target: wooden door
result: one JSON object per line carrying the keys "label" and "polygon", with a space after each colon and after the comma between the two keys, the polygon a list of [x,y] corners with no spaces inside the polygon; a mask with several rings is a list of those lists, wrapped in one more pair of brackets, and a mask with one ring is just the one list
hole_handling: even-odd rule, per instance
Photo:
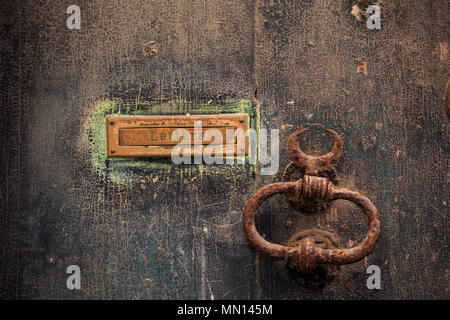
{"label": "wooden door", "polygon": [[[367,29],[365,10],[370,1],[324,0],[266,1],[134,1],[26,1],[2,5],[2,78],[0,195],[1,221],[1,298],[75,299],[281,299],[448,298],[449,255],[448,194],[448,119],[442,99],[448,78],[448,19],[443,1],[381,1],[381,30]],[[291,132],[300,127],[318,128],[300,141],[305,151],[323,153],[332,145],[322,128],[332,128],[342,136],[345,151],[336,169],[340,185],[355,189],[371,198],[381,214],[381,236],[374,252],[366,260],[341,268],[333,281],[317,291],[299,286],[284,264],[254,253],[243,236],[241,221],[243,205],[262,186],[281,180],[283,168],[290,162],[284,148]],[[255,127],[280,130],[280,168],[277,174],[263,176],[258,165],[172,165],[169,160],[109,161],[102,153],[102,117],[110,113],[135,114],[213,114],[227,112],[249,113]],[[364,216],[348,203],[338,202],[321,214],[302,215],[289,208],[281,195],[267,202],[257,216],[258,229],[269,240],[284,244],[295,231],[315,227],[335,233],[345,248],[363,239],[366,231]],[[366,285],[368,265],[380,266],[382,283],[381,290],[369,290]],[[67,266],[80,266],[82,289],[67,290]],[[67,28],[67,8],[73,4],[80,7],[81,29]]]}

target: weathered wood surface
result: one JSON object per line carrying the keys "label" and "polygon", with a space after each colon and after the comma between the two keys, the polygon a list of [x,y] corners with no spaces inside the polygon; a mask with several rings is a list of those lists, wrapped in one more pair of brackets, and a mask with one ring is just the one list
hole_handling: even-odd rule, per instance
{"label": "weathered wood surface", "polygon": [[[9,3],[2,6],[2,69],[0,217],[1,233],[0,298],[110,299],[202,299],[271,298],[275,299],[332,298],[449,298],[448,160],[449,146],[448,120],[442,99],[448,76],[448,18],[445,1],[384,1],[382,5],[382,31],[369,30],[350,13],[354,1],[317,0],[301,1],[81,1],[82,30],[68,30],[65,26],[67,2],[59,1]],[[382,221],[382,234],[375,252],[365,261],[343,268],[335,281],[322,291],[312,292],[298,286],[285,271],[285,265],[254,254],[243,237],[240,221],[243,204],[258,187],[281,179],[281,172],[288,160],[282,148],[279,175],[261,176],[250,167],[231,171],[190,167],[175,171],[156,170],[139,181],[123,185],[100,178],[92,167],[83,138],[83,126],[93,104],[104,97],[125,97],[140,100],[186,99],[193,101],[254,99],[266,128],[279,128],[282,147],[294,129],[316,123],[336,130],[344,139],[345,153],[337,168],[341,184],[358,190],[370,197],[378,207]],[[366,230],[362,213],[345,203],[338,203],[322,215],[304,217],[285,209],[281,196],[268,202],[257,219],[261,232],[275,242],[284,243],[296,229],[314,225],[337,233],[346,247],[362,239]],[[382,290],[370,292],[366,286],[366,265],[378,264],[382,271]],[[69,291],[65,286],[67,265],[78,264],[82,271],[82,290]],[[315,141],[323,152],[329,147],[321,135],[300,141],[311,152]],[[360,63],[367,62],[367,75],[356,72]]]}

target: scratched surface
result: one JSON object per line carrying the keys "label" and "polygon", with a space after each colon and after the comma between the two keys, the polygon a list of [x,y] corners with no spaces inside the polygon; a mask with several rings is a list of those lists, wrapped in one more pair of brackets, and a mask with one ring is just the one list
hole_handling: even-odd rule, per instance
{"label": "scratched surface", "polygon": [[[226,299],[271,298],[275,299],[448,298],[449,276],[448,170],[449,126],[442,99],[449,74],[447,1],[382,1],[382,30],[368,30],[363,19],[351,14],[353,0],[268,1],[157,1],[80,1],[82,30],[68,30],[65,24],[68,1],[26,1],[2,5],[2,61],[1,65],[0,170],[0,298],[21,299]],[[86,121],[98,101],[114,98],[131,99],[137,101],[190,101],[190,105],[252,100],[258,107],[264,127],[280,129],[282,147],[291,133],[301,126],[329,127],[338,132],[344,140],[344,153],[337,167],[340,185],[360,191],[371,198],[381,213],[381,237],[374,253],[365,260],[340,270],[334,282],[321,291],[309,291],[297,285],[287,272],[285,265],[255,254],[245,241],[240,222],[244,202],[261,186],[278,181],[289,158],[281,146],[280,173],[261,177],[253,167],[223,169],[189,166],[176,170],[155,169],[128,183],[118,183],[98,173],[91,163],[90,150],[83,139]],[[346,202],[338,202],[318,216],[301,216],[286,207],[281,196],[266,203],[256,219],[259,230],[270,240],[284,244],[295,230],[315,226],[338,234],[343,246],[351,246],[364,236],[366,228],[362,213]],[[322,153],[331,147],[330,137],[317,130],[299,140],[305,151]],[[382,269],[382,290],[370,292],[366,286],[366,266],[377,263]],[[66,289],[66,267],[77,263],[82,270],[82,289],[73,291]],[[367,72],[356,72],[365,61]],[[364,9],[368,1],[360,1],[359,6]]]}

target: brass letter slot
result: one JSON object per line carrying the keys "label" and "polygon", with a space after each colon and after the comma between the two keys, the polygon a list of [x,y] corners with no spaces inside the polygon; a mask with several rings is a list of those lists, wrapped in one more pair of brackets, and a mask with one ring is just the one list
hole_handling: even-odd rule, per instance
{"label": "brass letter slot", "polygon": [[[249,127],[249,114],[218,114],[216,115],[160,116],[143,116],[111,115],[106,118],[107,156],[111,158],[159,157],[170,157],[173,148],[177,145],[191,145],[191,156],[208,145],[223,146],[223,156],[231,155],[226,151],[232,149],[232,156],[236,156],[243,149],[243,154],[248,155],[248,136],[245,135]],[[183,134],[177,134],[176,129],[184,129]],[[244,134],[243,140],[237,138],[238,134]],[[205,137],[209,129],[216,129]],[[226,145],[230,139],[228,150]],[[240,141],[244,141],[243,145],[239,145]],[[195,144],[199,147],[194,148]]]}

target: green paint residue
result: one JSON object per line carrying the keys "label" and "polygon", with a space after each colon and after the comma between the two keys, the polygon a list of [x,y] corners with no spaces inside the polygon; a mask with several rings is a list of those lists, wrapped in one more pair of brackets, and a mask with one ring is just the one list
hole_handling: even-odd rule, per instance
{"label": "green paint residue", "polygon": [[115,113],[118,106],[117,102],[108,100],[98,102],[94,107],[87,121],[86,138],[89,142],[88,146],[92,165],[103,177],[107,169],[106,152],[105,154],[106,138],[106,131],[105,116],[109,114]]}
{"label": "green paint residue", "polygon": [[201,174],[204,170],[229,171],[230,167],[236,167],[242,165],[176,165],[172,164],[171,160],[166,158],[138,159],[108,159],[106,156],[106,116],[113,114],[120,115],[193,115],[210,114],[233,113],[247,113],[250,117],[250,128],[256,128],[259,122],[255,107],[251,101],[244,100],[221,103],[212,101],[206,102],[195,102],[183,100],[162,102],[139,102],[138,104],[118,99],[100,101],[94,106],[86,122],[86,130],[85,139],[87,142],[91,163],[102,179],[106,180],[110,180],[116,183],[128,183],[140,178],[154,174],[162,170],[167,173],[173,170],[186,172],[196,170]]}

